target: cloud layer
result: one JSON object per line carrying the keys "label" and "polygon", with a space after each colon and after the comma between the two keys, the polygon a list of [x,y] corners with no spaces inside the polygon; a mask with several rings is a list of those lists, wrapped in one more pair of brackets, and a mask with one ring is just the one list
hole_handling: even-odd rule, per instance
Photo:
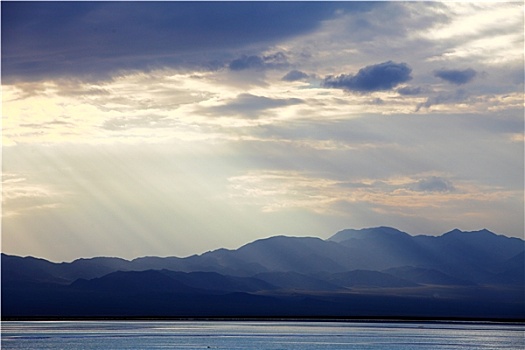
{"label": "cloud layer", "polygon": [[[2,6],[2,63],[4,79],[32,80],[60,76],[98,77],[102,75],[113,74],[126,69],[149,69],[153,68],[194,65],[208,66],[218,59],[223,62],[231,54],[231,50],[241,48],[246,45],[265,45],[314,30],[337,9],[349,11],[360,11],[374,5],[343,3],[286,3],[238,2],[234,3],[218,2],[201,3],[197,2],[84,2],[80,3],[62,2],[41,3],[19,2],[4,2]],[[242,67],[248,64],[258,64],[256,56],[233,63],[233,67]],[[220,53],[219,57],[209,57],[208,52]]]}

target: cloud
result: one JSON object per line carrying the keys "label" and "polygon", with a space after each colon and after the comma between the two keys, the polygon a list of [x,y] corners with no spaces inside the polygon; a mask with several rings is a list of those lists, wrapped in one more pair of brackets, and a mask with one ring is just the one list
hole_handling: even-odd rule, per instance
{"label": "cloud", "polygon": [[43,209],[55,208],[61,206],[57,198],[60,193],[46,186],[32,183],[22,176],[17,174],[7,173],[2,174],[2,188],[3,217],[9,217],[19,215],[25,212]]}
{"label": "cloud", "polygon": [[115,131],[120,130],[127,130],[137,128],[147,128],[151,129],[158,128],[165,128],[172,127],[177,125],[177,123],[171,119],[164,117],[166,116],[152,115],[145,116],[121,117],[106,120],[100,127],[107,130]]}
{"label": "cloud", "polygon": [[257,117],[260,112],[270,109],[288,106],[302,103],[303,100],[296,98],[278,99],[244,93],[239,95],[234,99],[223,105],[207,108],[203,111],[216,116],[226,116],[242,114],[247,117],[252,118]]}
{"label": "cloud", "polygon": [[437,176],[433,176],[428,178],[424,178],[416,182],[411,188],[411,189],[415,191],[426,192],[451,192],[455,191],[455,187],[453,185],[449,180]]}
{"label": "cloud", "polygon": [[365,179],[350,182],[315,176],[315,174],[293,171],[273,171],[264,170],[250,172],[246,174],[228,178],[233,199],[259,206],[263,212],[275,212],[288,210],[293,208],[311,211],[317,213],[336,215],[346,215],[346,206],[350,205],[356,210],[385,215],[394,213],[400,217],[420,216],[436,222],[443,219],[442,214],[459,216],[458,209],[464,202],[471,206],[472,210],[482,211],[482,206],[508,196],[516,196],[517,191],[502,191],[501,188],[473,185],[466,182],[460,184],[460,191],[456,189],[448,180],[435,176],[421,179],[417,181],[410,177],[404,178]]}
{"label": "cloud", "polygon": [[52,77],[75,76],[103,76],[127,69],[149,69],[167,66],[188,65],[192,66],[207,65],[216,60],[224,62],[224,58],[231,55],[231,51],[245,47],[256,48],[265,48],[274,43],[315,30],[323,21],[332,17],[338,8],[361,11],[362,5],[337,3],[250,2],[69,2],[2,2],[2,77],[18,80],[31,81]]}
{"label": "cloud", "polygon": [[284,76],[282,78],[283,81],[288,81],[290,82],[304,80],[310,77],[309,76],[309,75],[301,71],[297,70],[293,70],[289,72]]}
{"label": "cloud", "polygon": [[258,56],[254,55],[248,56],[244,55],[241,57],[230,62],[229,67],[230,70],[237,71],[249,69],[253,69],[258,70],[278,68],[285,67],[288,65],[287,58],[285,54],[281,52],[277,52],[277,53],[265,56]]}
{"label": "cloud", "polygon": [[411,74],[412,69],[405,63],[396,63],[391,61],[387,61],[379,64],[367,66],[359,70],[357,74],[353,75],[349,74],[343,74],[335,77],[330,75],[324,79],[323,86],[331,88],[338,88],[346,90],[362,92],[368,92],[384,90],[389,90],[401,83],[408,81],[412,79]]}
{"label": "cloud", "polygon": [[20,123],[19,126],[22,127],[33,128],[42,129],[46,129],[56,127],[56,126],[73,127],[75,126],[75,124],[68,122],[60,120],[54,120],[49,122],[35,123]]}
{"label": "cloud", "polygon": [[258,56],[244,56],[242,57],[232,61],[229,65],[230,69],[235,71],[249,69],[260,69],[264,68],[264,62],[262,58]]}
{"label": "cloud", "polygon": [[373,105],[382,105],[386,102],[383,99],[379,98],[375,98],[367,102],[370,104]]}
{"label": "cloud", "polygon": [[465,84],[471,81],[476,76],[477,72],[471,68],[463,70],[459,70],[451,69],[452,70],[445,69],[441,69],[434,72],[434,76],[442,79],[448,82],[456,85],[460,85]]}
{"label": "cloud", "polygon": [[448,92],[440,93],[434,96],[429,97],[425,102],[420,104],[416,107],[416,111],[419,111],[422,107],[429,108],[434,105],[448,104],[452,104],[462,102],[469,98],[469,93],[463,89],[459,89],[453,92]]}
{"label": "cloud", "polygon": [[421,87],[416,87],[404,86],[406,87],[398,88],[396,91],[401,95],[411,96],[414,95],[419,95],[422,91]]}

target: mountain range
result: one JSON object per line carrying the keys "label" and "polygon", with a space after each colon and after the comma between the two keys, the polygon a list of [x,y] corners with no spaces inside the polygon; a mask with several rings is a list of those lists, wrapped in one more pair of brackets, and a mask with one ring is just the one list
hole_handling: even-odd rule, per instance
{"label": "mountain range", "polygon": [[76,260],[69,263],[55,263],[42,259],[2,254],[2,318],[61,317],[371,317],[525,319],[525,240],[496,234],[486,230],[466,232],[455,229],[440,236],[410,235],[391,227],[377,227],[357,230],[349,229],[338,232],[325,241],[319,238],[277,236],[255,241],[234,250],[221,249],[184,258],[172,257],[144,257],[131,260],[103,257]]}

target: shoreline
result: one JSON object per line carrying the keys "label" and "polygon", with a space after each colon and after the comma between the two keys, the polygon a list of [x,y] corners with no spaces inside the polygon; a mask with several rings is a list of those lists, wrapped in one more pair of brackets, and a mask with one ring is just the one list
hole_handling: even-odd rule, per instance
{"label": "shoreline", "polygon": [[269,317],[265,316],[260,317],[256,316],[249,317],[243,316],[194,316],[177,317],[139,316],[127,317],[111,316],[1,316],[0,322],[31,321],[53,322],[60,321],[131,321],[152,322],[165,321],[182,322],[186,321],[199,322],[302,322],[335,322],[378,323],[455,323],[466,324],[471,323],[508,324],[525,325],[525,319],[497,318],[480,318],[438,317],[417,317],[385,316],[377,317],[373,316],[331,317],[304,317],[282,316]]}

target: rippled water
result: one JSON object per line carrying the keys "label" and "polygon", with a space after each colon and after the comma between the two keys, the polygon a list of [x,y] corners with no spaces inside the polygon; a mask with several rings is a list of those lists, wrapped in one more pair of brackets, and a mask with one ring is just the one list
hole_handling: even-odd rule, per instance
{"label": "rippled water", "polygon": [[72,321],[55,322],[32,321],[28,322],[2,322],[2,349],[115,349],[229,349],[305,350],[336,349],[482,349],[525,349],[525,325],[477,323],[398,323],[394,322],[376,323],[334,322],[250,322],[246,321],[236,322],[229,321],[209,322],[171,321],[167,322],[139,321]]}

